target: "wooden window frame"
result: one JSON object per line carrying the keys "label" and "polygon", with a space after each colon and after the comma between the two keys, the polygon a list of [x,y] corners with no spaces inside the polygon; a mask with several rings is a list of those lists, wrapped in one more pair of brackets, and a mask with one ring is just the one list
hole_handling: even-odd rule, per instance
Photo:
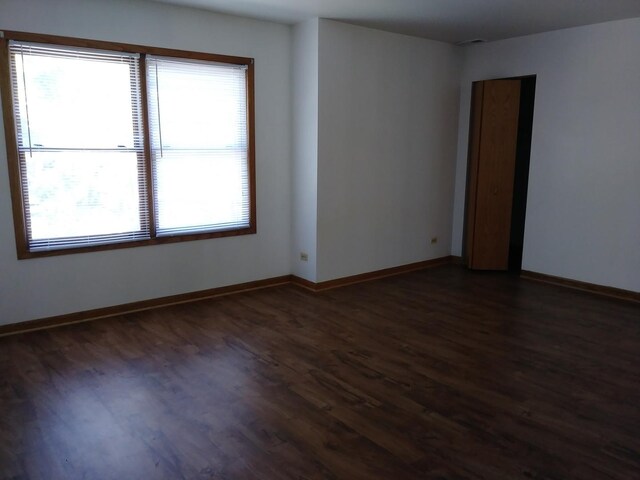
{"label": "wooden window frame", "polygon": [[[250,58],[121,43],[4,30],[0,34],[0,91],[7,152],[8,167],[17,256],[18,259],[25,259],[127,248],[252,234],[256,233],[255,111],[254,100],[254,59]],[[16,127],[14,115],[9,63],[8,40],[21,41],[140,54],[140,90],[143,122],[144,156],[146,179],[146,190],[144,194],[148,207],[150,239],[145,239],[115,243],[67,248],[34,252],[29,250],[22,185]],[[146,70],[146,55],[173,57],[189,60],[199,60],[247,66],[246,84],[247,100],[247,149],[249,196],[249,227],[202,233],[180,234],[169,236],[156,236],[154,201],[147,95]]]}

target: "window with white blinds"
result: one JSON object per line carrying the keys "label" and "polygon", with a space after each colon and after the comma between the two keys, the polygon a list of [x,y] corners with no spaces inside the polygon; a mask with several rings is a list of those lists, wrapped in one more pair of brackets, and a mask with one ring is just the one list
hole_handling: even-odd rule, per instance
{"label": "window with white blinds", "polygon": [[14,123],[4,128],[13,128],[14,145],[8,141],[8,148],[19,258],[58,253],[187,240],[255,232],[252,126],[253,61],[249,59],[89,41],[43,43],[28,39],[32,34],[16,34],[17,39],[2,40],[9,69],[10,101]]}
{"label": "window with white blinds", "polygon": [[250,222],[247,143],[246,65],[226,65],[209,62],[180,60],[172,58],[148,56],[146,61],[149,92],[149,113],[156,216],[156,229],[158,236],[178,233],[223,230],[248,227]]}
{"label": "window with white blinds", "polygon": [[14,112],[29,251],[67,248],[148,238],[142,132],[140,112],[138,55],[74,49],[21,42],[9,42],[9,48]]}

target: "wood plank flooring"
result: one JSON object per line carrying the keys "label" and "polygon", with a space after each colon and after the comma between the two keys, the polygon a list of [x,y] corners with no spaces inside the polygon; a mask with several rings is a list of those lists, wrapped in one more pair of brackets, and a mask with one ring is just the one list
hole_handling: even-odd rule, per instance
{"label": "wood plank flooring", "polygon": [[314,294],[289,285],[0,339],[0,478],[5,479],[512,479],[640,479],[640,306],[500,274],[469,272],[457,266],[446,266]]}

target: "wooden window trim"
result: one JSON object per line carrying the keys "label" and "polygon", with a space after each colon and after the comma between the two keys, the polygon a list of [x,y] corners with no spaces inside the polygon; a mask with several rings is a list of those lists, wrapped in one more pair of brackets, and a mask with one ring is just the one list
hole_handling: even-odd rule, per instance
{"label": "wooden window trim", "polygon": [[[254,59],[250,58],[121,43],[5,30],[0,32],[0,92],[6,143],[8,167],[17,256],[18,259],[26,259],[155,245],[252,234],[256,234],[256,178],[255,155],[255,128]],[[141,54],[140,70],[141,74],[141,100],[142,104],[145,168],[147,176],[146,197],[149,207],[149,228],[152,238],[143,240],[33,252],[29,250],[24,204],[21,186],[22,175],[20,166],[10,78],[8,40],[24,41]],[[151,159],[146,77],[144,55],[154,55],[195,60],[201,60],[247,66],[247,135],[248,149],[247,153],[249,182],[249,227],[212,232],[156,237],[155,232],[155,213],[152,207],[153,201],[153,179],[151,173]]]}

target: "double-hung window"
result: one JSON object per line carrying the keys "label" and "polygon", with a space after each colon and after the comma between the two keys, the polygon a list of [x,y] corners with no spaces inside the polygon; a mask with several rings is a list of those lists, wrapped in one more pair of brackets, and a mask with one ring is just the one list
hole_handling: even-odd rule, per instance
{"label": "double-hung window", "polygon": [[215,237],[255,232],[255,193],[253,131],[253,59],[5,32],[3,51],[2,93],[18,257],[26,257]]}

